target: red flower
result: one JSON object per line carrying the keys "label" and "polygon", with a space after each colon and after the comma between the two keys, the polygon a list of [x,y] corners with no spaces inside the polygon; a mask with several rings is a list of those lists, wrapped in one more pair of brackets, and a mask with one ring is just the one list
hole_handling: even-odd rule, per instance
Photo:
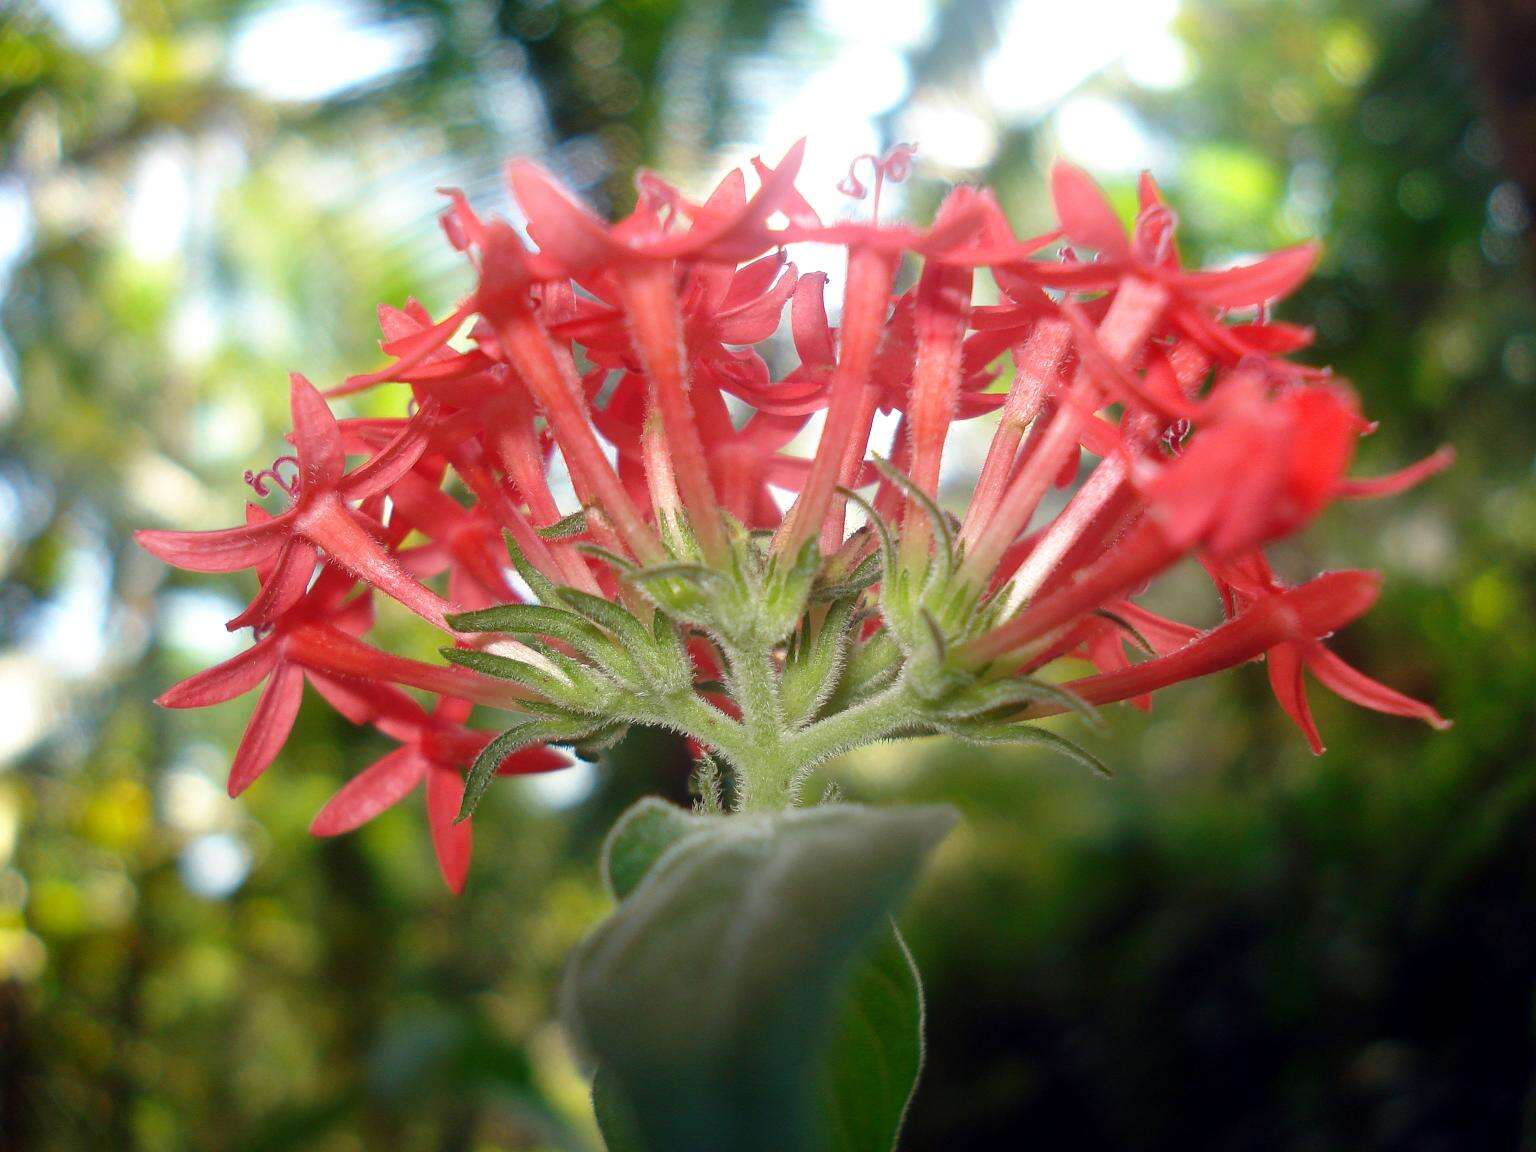
{"label": "red flower", "polygon": [[[508,168],[529,238],[450,191],[444,233],[473,263],[474,291],[438,321],[417,302],[378,311],[387,366],[346,380],[332,396],[396,383],[409,388],[414,415],[341,422],[300,376],[291,385],[295,454],[250,480],[284,488],[289,506],[219,533],[140,532],[144,547],[176,565],[210,573],[256,568],[261,591],[230,626],[253,625],[254,647],[166,692],[170,707],[210,705],[265,684],[230,775],[236,792],[267,768],[290,730],[306,680],[348,719],[376,727],[400,745],[339,791],[314,822],[320,835],[352,829],[424,781],[434,842],[449,887],[462,886],[469,853],[468,812],[494,774],[558,767],[546,744],[601,747],[635,723],[671,727],[731,768],[742,803],[792,799],[792,785],[764,792],[754,771],[786,778],[858,741],[931,730],[990,740],[1079,702],[1147,705],[1162,687],[1264,657],[1280,705],[1321,749],[1302,685],[1304,673],[1363,707],[1443,725],[1438,713],[1345,665],[1323,642],[1374,602],[1378,576],[1335,571],[1291,588],[1273,575],[1262,549],[1302,530],[1335,499],[1396,494],[1449,464],[1449,450],[1374,481],[1346,477],[1357,438],[1370,430],[1352,390],[1322,370],[1287,360],[1310,336],[1266,313],[1305,279],[1318,250],[1301,244],[1237,269],[1186,271],[1175,248],[1176,217],[1147,177],[1130,232],[1084,172],[1058,164],[1051,179],[1060,228],[1020,240],[987,190],[954,188],[927,229],[879,219],[881,192],[911,169],[910,147],[857,159],[843,189],[874,201],[869,219],[822,222],[794,185],[804,147],[798,144],[775,168],[756,160],[757,191],[733,171],[701,202],[644,173],[633,213],[609,226],[533,163]],[[1189,558],[1210,574],[1224,618],[1209,631],[1158,616],[1135,603],[1149,581]],[[446,668],[394,655],[368,643],[375,591],[453,634]],[[991,411],[999,417],[961,517],[941,506],[960,423]],[[825,275],[799,273],[782,252],[791,241],[838,246],[848,261],[841,311],[828,312]],[[469,727],[470,701],[516,714],[500,737]],[[1063,659],[1086,659],[1094,671],[1053,689],[1035,676]],[[881,411],[898,414],[890,450],[875,442]],[[1000,289],[998,303],[976,303],[977,269]],[[868,523],[848,531],[848,502],[861,503]],[[1006,392],[991,390],[1006,356],[1013,370]],[[1072,246],[1045,260],[1038,250],[1063,237]],[[430,712],[400,689],[436,698]]]}
{"label": "red flower", "polygon": [[[470,860],[472,836],[470,820],[457,821],[464,790],[463,768],[489,743],[490,735],[462,727],[472,708],[467,701],[443,697],[430,714],[398,690],[382,690],[371,694],[378,711],[375,725],[401,745],[360,772],[328,801],[311,823],[310,831],[317,836],[331,836],[354,830],[396,803],[425,780],[428,821],[439,867],[447,886],[457,894],[463,889]],[[520,775],[544,772],[567,766],[568,760],[544,747],[515,751],[499,764],[500,775]]]}
{"label": "red flower", "polygon": [[[1306,696],[1304,673],[1310,672],[1321,684],[1350,702],[1380,713],[1418,719],[1442,730],[1451,726],[1432,706],[1402,694],[1356,670],[1333,653],[1317,637],[1295,636],[1266,647],[1270,685],[1285,712],[1300,727],[1315,755],[1323,753],[1324,747]],[[1251,554],[1232,564],[1217,566],[1213,574],[1235,610],[1243,611],[1288,594],[1287,585],[1277,577],[1261,554]]]}
{"label": "red flower", "polygon": [[[297,714],[305,680],[352,723],[369,723],[375,710],[366,690],[383,681],[406,684],[427,690],[459,692],[502,706],[516,701],[502,685],[460,670],[424,664],[377,650],[356,639],[373,625],[372,597],[341,570],[327,565],[312,587],[269,627],[261,631],[253,647],[166,690],[156,702],[171,709],[204,707],[230,700],[266,682],[233,761],[228,781],[229,794],[236,797],[266,770],[286,742]],[[265,515],[255,508],[251,513],[260,523]]]}
{"label": "red flower", "polygon": [[306,379],[293,375],[290,396],[298,477],[289,490],[291,506],[276,517],[257,519],[243,527],[210,532],[137,531],[135,537],[142,547],[169,563],[194,571],[224,573],[271,563],[256,599],[228,627],[267,626],[302,597],[322,551],[335,564],[394,598],[440,628],[449,605],[410,578],[374,537],[375,523],[348,505],[385,492],[398,478],[408,472],[426,446],[425,428],[430,414],[402,430],[397,438],[360,468],[346,474],[340,431],[325,401]]}

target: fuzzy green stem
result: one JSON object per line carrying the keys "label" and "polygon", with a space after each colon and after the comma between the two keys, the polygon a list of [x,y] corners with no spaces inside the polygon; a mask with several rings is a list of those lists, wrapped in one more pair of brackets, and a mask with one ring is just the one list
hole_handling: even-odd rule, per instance
{"label": "fuzzy green stem", "polygon": [[737,803],[744,810],[781,809],[789,802],[783,780],[786,731],[778,673],[771,649],[761,652],[732,645],[726,651],[728,686],[740,709],[744,744],[735,766],[738,770]]}
{"label": "fuzzy green stem", "polygon": [[897,683],[841,712],[832,715],[791,736],[785,744],[791,780],[830,758],[896,734],[910,722],[914,709],[908,690],[902,682]]}

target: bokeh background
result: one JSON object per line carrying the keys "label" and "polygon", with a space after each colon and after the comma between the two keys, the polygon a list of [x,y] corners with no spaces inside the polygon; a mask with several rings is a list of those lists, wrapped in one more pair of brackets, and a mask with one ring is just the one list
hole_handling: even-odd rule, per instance
{"label": "bokeh background", "polygon": [[925,746],[875,751],[836,767],[846,793],[881,802],[942,798],[966,813],[902,918],[929,985],[930,1061],[904,1146],[925,1149],[1437,1150],[1536,1148],[1536,601],[1536,309],[1532,301],[1533,5],[1516,0],[505,0],[0,0],[0,1149],[503,1150],[593,1148],[584,1084],[552,1016],[563,955],[605,908],[594,865],[601,829],[639,793],[681,794],[686,764],[666,739],[634,738],[605,766],[497,786],[484,812],[468,895],[453,900],[438,882],[420,813],[407,804],[340,842],[311,841],[306,822],[347,771],[378,754],[374,739],[315,707],[266,779],[235,803],[221,781],[250,704],[168,715],[149,703],[158,689],[232,650],[223,628],[241,587],[167,572],[127,541],[132,525],[216,526],[236,520],[243,472],[276,454],[290,368],[326,382],[377,363],[372,306],[415,293],[437,312],[469,284],[435,227],[435,186],[455,183],[494,208],[505,155],[538,155],[599,203],[622,208],[638,162],[700,191],[726,167],[810,133],[812,198],[836,210],[835,184],[852,155],[901,139],[922,147],[907,206],[922,213],[954,179],[992,181],[1022,232],[1045,220],[1044,170],[1057,153],[1087,165],[1128,207],[1136,171],[1153,167],[1179,209],[1190,254],[1215,262],[1314,235],[1328,245],[1319,276],[1283,313],[1318,329],[1317,358],[1352,378],[1382,430],[1366,443],[1361,471],[1385,471],[1450,441],[1459,466],[1406,498],[1335,508],[1289,557],[1300,566],[1374,565],[1391,576],[1380,608],[1337,641],[1345,656],[1456,718],[1447,735],[1318,700],[1330,753],[1315,760],[1270,701],[1259,668],[1168,691],[1150,716],[1120,711],[1094,746],[1119,772],[1107,783],[1041,756]]}

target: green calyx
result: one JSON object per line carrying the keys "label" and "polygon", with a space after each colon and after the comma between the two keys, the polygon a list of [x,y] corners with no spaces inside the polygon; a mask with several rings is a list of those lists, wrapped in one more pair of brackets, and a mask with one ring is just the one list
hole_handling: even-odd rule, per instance
{"label": "green calyx", "polygon": [[1092,714],[1064,690],[1006,669],[965,667],[951,657],[954,649],[995,624],[996,608],[959,576],[962,557],[952,522],[929,497],[883,460],[876,463],[882,475],[927,522],[931,545],[904,550],[887,521],[856,492],[843,494],[864,508],[869,522],[836,555],[823,558],[812,541],[791,558],[775,553],[767,536],[730,524],[728,553],[720,563],[705,564],[684,522],[671,526],[668,561],[643,567],[585,544],[577,546],[609,562],[620,585],[619,601],[556,584],[532,566],[509,538],[510,559],[539,602],[503,605],[450,617],[450,625],[473,641],[442,651],[447,660],[486,675],[516,681],[536,694],[504,733],[488,745],[471,769],[460,819],[471,814],[508,755],[533,743],[562,744],[590,756],[636,725],[666,728],[691,737],[709,754],[700,768],[698,791],[703,809],[770,811],[798,805],[803,780],[818,764],[857,747],[890,738],[942,734],[980,743],[1044,743],[1102,770],[1095,758],[1031,721],[1031,705]]}

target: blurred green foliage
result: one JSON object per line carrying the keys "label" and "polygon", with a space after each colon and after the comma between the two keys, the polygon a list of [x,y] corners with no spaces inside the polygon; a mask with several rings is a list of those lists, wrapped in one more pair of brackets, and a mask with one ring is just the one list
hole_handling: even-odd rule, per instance
{"label": "blurred green foliage", "polygon": [[[500,159],[517,151],[545,155],[597,199],[619,204],[636,161],[700,184],[732,140],[754,149],[752,107],[787,98],[838,37],[798,5],[667,0],[405,0],[338,6],[376,36],[356,51],[401,53],[369,79],[295,98],[240,79],[241,43],[274,9],[244,0],[160,0],[37,5],[0,9],[0,277],[5,290],[0,396],[0,1149],[529,1149],[592,1146],[584,1083],[552,1021],[563,956],[605,909],[595,866],[600,830],[638,794],[683,795],[683,752],[662,737],[634,740],[565,795],[509,784],[492,795],[467,896],[441,891],[419,815],[407,804],[354,837],[320,844],[304,834],[310,816],[343,776],[381,749],[324,710],[309,711],[272,774],[236,804],[219,781],[248,706],[166,715],[150,698],[221,651],[226,588],[165,572],[126,543],[131,525],[231,523],[241,504],[240,472],[275,455],[288,369],[326,379],[373,364],[372,304],[416,293],[436,311],[466,285],[432,222],[431,187],[452,182],[494,205]],[[1445,736],[1318,699],[1329,755],[1314,761],[1270,701],[1258,669],[1176,689],[1149,715],[1119,713],[1097,749],[1120,773],[1108,784],[1032,756],[879,749],[834,770],[850,796],[955,802],[967,814],[904,920],[928,984],[932,1044],[907,1148],[1324,1149],[1536,1147],[1536,863],[1533,687],[1536,683],[1536,316],[1523,255],[1530,208],[1504,176],[1449,7],[1424,0],[1186,0],[1174,25],[1188,75],[1159,89],[1112,62],[1080,85],[1139,123],[1181,216],[1189,254],[1217,259],[1315,234],[1328,244],[1318,280],[1285,313],[1318,329],[1317,357],[1353,380],[1381,426],[1359,470],[1386,471],[1449,440],[1459,466],[1406,498],[1337,508],[1285,560],[1299,568],[1372,565],[1390,574],[1382,605],[1337,642],[1346,657],[1457,719]],[[907,55],[904,94],[877,117],[892,138],[934,93],[973,105],[980,59],[995,49],[1014,6],[997,0],[949,0]],[[992,146],[974,169],[923,176],[915,201],[953,175],[995,181],[1022,227],[1038,220],[1054,120],[992,121]],[[295,52],[315,36],[326,71],[330,25],[288,24]],[[1192,581],[1181,606],[1212,613]]]}

